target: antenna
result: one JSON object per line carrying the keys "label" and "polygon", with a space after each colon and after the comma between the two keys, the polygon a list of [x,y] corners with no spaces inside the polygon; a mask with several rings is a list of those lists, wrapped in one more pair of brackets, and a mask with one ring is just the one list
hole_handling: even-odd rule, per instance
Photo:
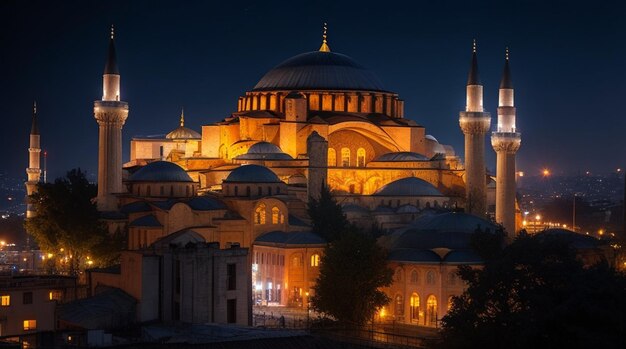
{"label": "antenna", "polygon": [[43,177],[43,183],[47,183],[47,150],[44,150],[43,154],[44,156],[44,160]]}

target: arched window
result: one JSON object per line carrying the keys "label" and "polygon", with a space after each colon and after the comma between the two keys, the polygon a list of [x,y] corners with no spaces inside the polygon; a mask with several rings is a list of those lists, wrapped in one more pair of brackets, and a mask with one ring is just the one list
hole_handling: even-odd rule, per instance
{"label": "arched window", "polygon": [[426,310],[426,325],[431,326],[436,326],[437,322],[437,301],[435,296],[434,295],[430,295],[427,299]]}
{"label": "arched window", "polygon": [[417,284],[419,279],[418,278],[418,272],[416,270],[412,270],[410,279],[412,284]]}
{"label": "arched window", "polygon": [[350,149],[348,148],[342,148],[341,151],[341,166],[344,167],[349,167],[350,165]]}
{"label": "arched window", "polygon": [[147,187],[146,194],[146,196],[151,196],[151,188],[149,184]]}
{"label": "arched window", "polygon": [[272,194],[272,188],[268,186],[268,195],[271,196]]}
{"label": "arched window", "polygon": [[313,254],[311,257],[310,264],[311,262],[311,267],[318,267],[319,265],[320,259],[320,255],[318,254]]}
{"label": "arched window", "polygon": [[238,196],[238,186],[235,186],[234,189],[234,196]]}
{"label": "arched window", "polygon": [[457,276],[455,272],[450,272],[448,275],[448,281],[449,285],[455,285],[456,283]]}
{"label": "arched window", "polygon": [[297,253],[295,254],[293,254],[291,258],[292,262],[292,267],[302,267],[302,258],[301,254]]}
{"label": "arched window", "polygon": [[395,271],[394,280],[397,282],[402,282],[403,278],[403,272],[401,268],[397,268]]}
{"label": "arched window", "polygon": [[280,193],[280,188],[278,185],[276,188],[276,195],[279,195]]}
{"label": "arched window", "polygon": [[164,196],[164,186],[161,185],[160,188],[160,196]]}
{"label": "arched window", "polygon": [[274,206],[273,208],[272,206],[272,224],[279,224],[279,221],[280,211],[278,207]]}
{"label": "arched window", "polygon": [[357,167],[365,167],[365,161],[366,153],[364,148],[358,148],[357,153]]}
{"label": "arched window", "polygon": [[258,194],[256,195],[261,196],[262,196],[262,187],[259,186],[258,189]]}
{"label": "arched window", "polygon": [[265,224],[266,222],[266,207],[264,203],[260,203],[255,210],[255,224]]}
{"label": "arched window", "polygon": [[247,186],[246,189],[246,196],[249,197],[251,193],[251,191],[250,186]]}
{"label": "arched window", "polygon": [[403,316],[404,314],[404,300],[402,296],[403,295],[398,294],[395,298],[395,315],[398,316]]}
{"label": "arched window", "polygon": [[335,149],[331,148],[329,148],[328,151],[328,166],[331,167],[335,167],[337,164],[336,153]]}
{"label": "arched window", "polygon": [[427,273],[426,280],[427,284],[431,285],[435,283],[435,275],[433,271],[428,271]]}
{"label": "arched window", "polygon": [[410,321],[413,323],[419,323],[419,311],[420,301],[419,296],[416,292],[411,295],[410,302]]}
{"label": "arched window", "polygon": [[284,214],[281,213],[280,216],[280,224],[283,224],[284,222]]}

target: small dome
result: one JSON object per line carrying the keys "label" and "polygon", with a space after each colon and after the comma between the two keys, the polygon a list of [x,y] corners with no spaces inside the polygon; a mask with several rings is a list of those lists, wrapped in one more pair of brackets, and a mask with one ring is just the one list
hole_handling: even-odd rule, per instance
{"label": "small dome", "polygon": [[248,149],[247,153],[237,156],[236,159],[241,160],[289,160],[293,159],[290,155],[283,152],[279,147],[274,144],[267,142],[263,141],[254,144]]}
{"label": "small dome", "polygon": [[427,139],[438,143],[438,141],[434,136],[430,135],[425,135],[425,139]]}
{"label": "small dome", "polygon": [[431,184],[419,178],[413,177],[408,177],[394,181],[378,189],[374,194],[378,196],[442,196],[441,192]]}
{"label": "small dome", "polygon": [[365,68],[346,55],[330,52],[314,51],[298,55],[288,59],[272,69],[257,83],[253,91],[294,90],[349,90],[386,91],[375,74]]}
{"label": "small dome", "polygon": [[413,161],[429,161],[430,159],[424,155],[418,153],[412,152],[395,152],[391,153],[387,153],[380,156],[373,161],[384,162],[388,161],[392,162]]}
{"label": "small dome", "polygon": [[183,140],[190,139],[199,140],[201,139],[201,135],[197,132],[193,130],[183,126],[179,126],[179,127],[168,133],[166,136],[167,139],[179,140]]}
{"label": "small dome", "polygon": [[143,167],[129,177],[129,181],[132,182],[194,182],[183,168],[176,164],[166,161],[155,161]]}
{"label": "small dome", "polygon": [[255,183],[277,183],[281,182],[276,174],[266,167],[258,165],[251,164],[241,166],[233,170],[223,182],[232,182]]}

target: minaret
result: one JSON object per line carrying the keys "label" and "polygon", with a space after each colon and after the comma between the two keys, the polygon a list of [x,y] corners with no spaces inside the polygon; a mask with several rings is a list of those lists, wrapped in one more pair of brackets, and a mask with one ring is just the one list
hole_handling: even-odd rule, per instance
{"label": "minaret", "polygon": [[[30,133],[29,150],[28,148],[29,156],[29,165],[26,170],[28,181],[25,183],[27,194],[29,196],[36,192],[38,183],[40,180],[41,171],[40,166],[40,156],[41,152],[40,143],[40,136],[37,119],[37,111],[36,102],[34,102],[33,107],[32,124]],[[27,197],[27,205],[26,218],[31,218],[36,215],[29,198]]]}
{"label": "minaret", "polygon": [[513,238],[516,232],[515,219],[515,209],[516,191],[515,174],[516,170],[515,155],[521,144],[521,133],[516,132],[516,110],[514,106],[514,91],[511,78],[509,64],[509,52],[507,47],[505,55],[505,60],[504,69],[499,89],[498,123],[496,131],[492,133],[491,140],[493,148],[497,154],[496,195],[496,221],[504,226],[508,238]]}
{"label": "minaret", "polygon": [[462,130],[465,136],[465,168],[466,202],[465,211],[478,216],[484,217],[486,213],[486,180],[485,157],[485,135],[489,131],[491,119],[490,113],[484,111],[483,104],[483,87],[479,80],[476,46],[476,42],[474,39],[471,65],[466,88],[466,107],[465,111],[460,112],[459,123]]}
{"label": "minaret", "polygon": [[128,115],[129,110],[127,102],[121,101],[120,84],[120,76],[117,64],[114,40],[114,29],[112,25],[107,58],[103,76],[103,93],[102,100],[94,102],[94,116],[99,126],[98,190],[97,203],[98,211],[108,211],[117,209],[117,200],[113,194],[122,192],[122,128]]}

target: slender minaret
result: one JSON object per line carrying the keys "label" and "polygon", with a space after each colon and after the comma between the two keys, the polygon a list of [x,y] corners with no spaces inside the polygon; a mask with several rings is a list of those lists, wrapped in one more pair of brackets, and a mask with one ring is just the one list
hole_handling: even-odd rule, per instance
{"label": "slender minaret", "polygon": [[459,122],[462,130],[465,136],[465,173],[466,195],[466,212],[479,216],[486,216],[486,180],[485,157],[485,138],[486,134],[489,130],[491,121],[490,113],[484,111],[483,104],[483,87],[479,80],[476,46],[476,42],[474,39],[471,65],[466,88],[466,107],[465,111],[460,112]]}
{"label": "slender minaret", "polygon": [[[41,152],[40,143],[40,136],[37,119],[37,112],[36,101],[33,105],[32,124],[30,133],[29,150],[28,148],[29,156],[29,165],[26,171],[28,180],[25,184],[28,197],[37,191],[37,185],[40,180],[41,171],[40,166],[40,156]],[[26,218],[31,218],[35,216],[35,212],[29,198],[27,197],[27,205]]]}
{"label": "slender minaret", "polygon": [[103,211],[115,210],[117,206],[117,200],[114,194],[122,192],[122,129],[129,112],[128,103],[121,101],[119,69],[117,65],[114,41],[114,29],[112,25],[107,58],[103,76],[103,93],[102,100],[94,102],[94,116],[99,126],[98,190],[97,203],[98,210]]}
{"label": "slender minaret", "polygon": [[515,156],[521,144],[521,133],[516,132],[516,110],[514,106],[514,91],[511,78],[509,64],[509,52],[507,47],[505,55],[505,60],[504,69],[499,89],[499,98],[497,130],[492,133],[491,140],[493,148],[497,154],[496,193],[496,221],[504,226],[508,238],[513,238],[516,232],[515,219],[515,210],[516,190],[515,175],[516,169]]}

